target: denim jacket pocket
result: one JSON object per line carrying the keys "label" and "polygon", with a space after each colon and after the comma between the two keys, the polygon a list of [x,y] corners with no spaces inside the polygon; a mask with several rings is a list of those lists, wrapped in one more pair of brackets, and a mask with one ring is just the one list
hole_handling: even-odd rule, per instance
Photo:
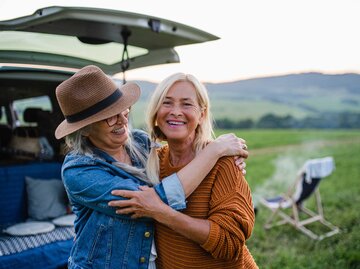
{"label": "denim jacket pocket", "polygon": [[101,244],[101,238],[104,233],[106,226],[102,224],[101,224],[97,230],[91,246],[88,257],[88,262],[91,263],[93,262],[94,258],[96,258],[97,250],[100,249],[99,244]]}

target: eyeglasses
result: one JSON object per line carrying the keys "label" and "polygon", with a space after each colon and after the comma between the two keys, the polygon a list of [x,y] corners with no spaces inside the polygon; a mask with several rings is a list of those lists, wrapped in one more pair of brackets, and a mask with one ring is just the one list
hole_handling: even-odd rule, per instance
{"label": "eyeglasses", "polygon": [[120,117],[122,123],[123,123],[128,120],[130,109],[127,109],[118,114],[113,116],[106,119],[105,120],[109,127],[111,127],[115,125],[119,120]]}

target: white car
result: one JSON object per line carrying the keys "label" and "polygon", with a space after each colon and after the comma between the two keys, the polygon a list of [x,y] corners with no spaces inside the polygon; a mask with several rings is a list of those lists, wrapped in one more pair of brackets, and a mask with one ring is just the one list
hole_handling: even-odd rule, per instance
{"label": "white car", "polygon": [[[110,75],[142,67],[160,64],[179,62],[179,57],[173,47],[209,41],[218,38],[201,30],[171,21],[149,16],[121,11],[92,8],[68,7],[49,7],[37,10],[33,15],[0,22],[0,82],[1,86],[0,103],[0,146],[4,155],[11,139],[9,132],[24,135],[24,130],[18,127],[39,127],[55,149],[55,157],[59,152],[59,142],[54,139],[53,132],[55,127],[62,119],[62,115],[55,98],[54,91],[57,85],[70,76],[77,70],[87,65],[94,64]],[[26,148],[10,151],[7,155],[26,154]],[[36,135],[31,131],[27,130],[29,136]],[[32,113],[25,113],[30,109]],[[51,120],[45,118],[51,116]]]}

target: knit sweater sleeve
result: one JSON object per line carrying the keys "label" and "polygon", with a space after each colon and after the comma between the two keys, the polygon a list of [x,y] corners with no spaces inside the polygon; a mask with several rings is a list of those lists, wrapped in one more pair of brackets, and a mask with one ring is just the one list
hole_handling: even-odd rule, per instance
{"label": "knit sweater sleeve", "polygon": [[210,209],[208,217],[210,224],[210,232],[207,241],[201,246],[215,258],[229,260],[238,260],[242,258],[243,249],[245,242],[251,235],[254,224],[254,213],[252,201],[251,192],[247,182],[240,171],[235,165],[232,157],[228,157],[220,159],[210,175],[215,177],[210,200]]}

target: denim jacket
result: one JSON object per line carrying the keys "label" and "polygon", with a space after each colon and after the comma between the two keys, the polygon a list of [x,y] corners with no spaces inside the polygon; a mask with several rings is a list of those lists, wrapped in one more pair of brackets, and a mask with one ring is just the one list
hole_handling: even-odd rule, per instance
{"label": "denim jacket", "polygon": [[[146,183],[112,164],[115,160],[106,153],[93,147],[94,156],[68,154],[64,161],[62,169],[62,176],[65,188],[76,215],[75,226],[76,237],[69,258],[69,269],[95,268],[108,269],[114,268],[121,269],[147,269],[148,265],[150,252],[154,234],[154,224],[152,219],[144,218],[135,220],[126,215],[117,215],[114,208],[108,206],[109,201],[123,198],[111,195],[111,191],[115,189],[130,190],[138,190],[139,185],[146,185]],[[180,182],[175,173],[154,187],[161,200],[176,210],[185,209],[185,196]],[[136,131],[133,135],[135,140],[139,142],[148,149],[149,145],[147,137],[142,133]],[[140,165],[134,159],[135,165]]]}

